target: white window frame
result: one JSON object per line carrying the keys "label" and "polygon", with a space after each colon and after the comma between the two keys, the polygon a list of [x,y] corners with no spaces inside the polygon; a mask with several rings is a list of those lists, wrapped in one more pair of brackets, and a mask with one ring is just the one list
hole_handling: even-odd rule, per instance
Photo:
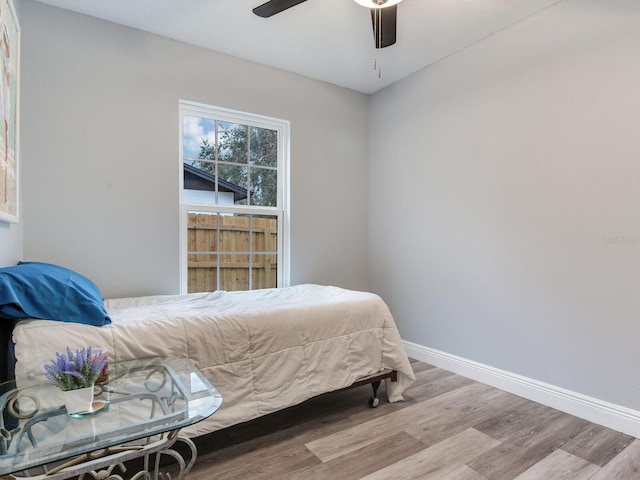
{"label": "white window frame", "polygon": [[[187,219],[187,212],[193,210],[210,213],[229,213],[276,216],[278,223],[278,232],[277,239],[278,249],[277,286],[290,286],[290,242],[289,201],[290,183],[289,179],[290,147],[290,122],[286,120],[223,108],[184,100],[179,100],[179,180],[180,230],[180,283],[181,293],[187,293],[188,288]],[[183,115],[190,115],[209,119],[258,127],[277,131],[278,145],[278,156],[277,161],[278,179],[277,186],[278,192],[277,207],[260,206],[212,205],[188,204],[184,203],[183,154]]]}

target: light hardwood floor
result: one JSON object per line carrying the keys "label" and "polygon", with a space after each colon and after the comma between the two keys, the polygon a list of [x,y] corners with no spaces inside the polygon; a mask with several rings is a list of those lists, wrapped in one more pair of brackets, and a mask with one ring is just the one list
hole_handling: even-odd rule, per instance
{"label": "light hardwood floor", "polygon": [[366,403],[372,389],[366,386],[313,399],[301,405],[197,439],[200,454],[188,480],[277,480],[281,479],[330,480],[434,479],[447,480],[636,480],[640,479],[640,440],[423,363],[411,361],[418,381],[404,393],[405,402],[389,404],[382,390],[380,406],[372,410]]}

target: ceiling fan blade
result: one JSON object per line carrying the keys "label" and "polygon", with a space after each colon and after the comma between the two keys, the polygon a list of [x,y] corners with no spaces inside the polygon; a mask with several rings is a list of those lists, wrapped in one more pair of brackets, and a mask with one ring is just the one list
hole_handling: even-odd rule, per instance
{"label": "ceiling fan blade", "polygon": [[376,49],[388,47],[396,43],[397,9],[397,5],[383,8],[371,9],[371,14]]}
{"label": "ceiling fan blade", "polygon": [[271,0],[253,9],[253,13],[261,17],[266,18],[270,17],[287,9],[302,3],[307,0]]}

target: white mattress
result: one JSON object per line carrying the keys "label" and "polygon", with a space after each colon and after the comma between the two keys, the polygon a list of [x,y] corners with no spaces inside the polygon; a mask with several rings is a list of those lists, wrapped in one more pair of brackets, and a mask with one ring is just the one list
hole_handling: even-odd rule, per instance
{"label": "white mattress", "polygon": [[185,430],[186,435],[196,436],[252,419],[301,402],[314,396],[348,386],[361,377],[389,368],[398,370],[398,382],[386,383],[389,401],[400,401],[402,393],[415,379],[394,321],[385,303],[375,294],[317,285],[300,285],[292,287],[242,292],[226,292],[113,299],[104,302],[113,324],[100,327],[43,320],[20,321],[13,333],[16,361],[16,380],[31,382],[43,377],[43,365],[69,345],[72,349],[89,346],[108,349],[110,362],[155,356],[190,357],[222,395],[224,406],[210,418]]}

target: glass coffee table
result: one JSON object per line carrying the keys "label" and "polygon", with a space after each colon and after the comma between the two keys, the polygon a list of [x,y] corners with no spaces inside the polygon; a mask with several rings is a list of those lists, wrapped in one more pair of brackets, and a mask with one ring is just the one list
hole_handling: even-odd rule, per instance
{"label": "glass coffee table", "polygon": [[[166,467],[179,470],[172,478],[184,478],[191,468],[197,456],[196,448],[191,440],[178,434],[181,429],[215,414],[222,402],[221,396],[190,360],[173,358],[149,358],[140,360],[108,364],[108,382],[96,386],[96,394],[92,410],[78,416],[68,416],[58,388],[51,384],[43,384],[24,386],[9,382],[0,385],[0,478],[31,478],[56,480],[77,477],[84,474],[97,479],[122,478],[125,461],[140,458],[141,470],[132,476],[128,475],[131,479],[165,478],[160,470]],[[182,444],[182,448],[175,449],[177,441]]]}

